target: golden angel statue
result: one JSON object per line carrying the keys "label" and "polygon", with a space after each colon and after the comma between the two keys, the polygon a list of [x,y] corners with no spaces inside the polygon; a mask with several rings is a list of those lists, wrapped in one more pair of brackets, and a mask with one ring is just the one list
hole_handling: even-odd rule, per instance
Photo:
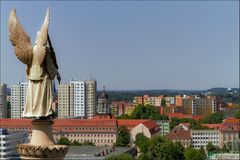
{"label": "golden angel statue", "polygon": [[39,32],[38,31],[35,43],[32,45],[29,37],[21,25],[16,15],[16,9],[11,10],[9,18],[9,24],[10,40],[12,43],[16,56],[21,62],[25,64],[27,68],[26,72],[29,82],[26,101],[22,117],[43,118],[49,117],[53,114],[52,109],[52,81],[56,76],[60,84],[61,78],[58,69],[55,53],[52,46],[48,32],[50,17],[49,8],[48,8],[43,24]]}

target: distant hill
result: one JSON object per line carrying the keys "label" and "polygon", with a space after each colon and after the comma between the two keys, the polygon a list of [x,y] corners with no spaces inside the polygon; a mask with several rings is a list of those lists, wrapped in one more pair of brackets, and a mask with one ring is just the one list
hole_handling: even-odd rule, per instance
{"label": "distant hill", "polygon": [[[215,93],[221,93],[219,94],[224,93],[228,92],[228,88],[225,88],[220,87],[216,88],[212,88],[205,91]],[[236,93],[239,93],[239,88],[231,88],[231,91],[234,92],[236,91]]]}

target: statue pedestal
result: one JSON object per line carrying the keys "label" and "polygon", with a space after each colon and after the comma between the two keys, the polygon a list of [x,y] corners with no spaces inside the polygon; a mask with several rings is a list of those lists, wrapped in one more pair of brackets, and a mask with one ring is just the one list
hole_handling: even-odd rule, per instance
{"label": "statue pedestal", "polygon": [[68,146],[64,145],[56,145],[54,142],[52,131],[52,127],[53,121],[50,119],[37,119],[32,121],[32,135],[31,140],[29,144],[21,144],[17,145],[17,151],[19,155],[22,160],[36,160],[63,160],[68,150]]}

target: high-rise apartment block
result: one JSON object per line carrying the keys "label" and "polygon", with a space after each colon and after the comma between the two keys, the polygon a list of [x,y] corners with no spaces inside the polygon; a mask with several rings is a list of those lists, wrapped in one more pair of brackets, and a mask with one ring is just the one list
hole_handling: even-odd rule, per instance
{"label": "high-rise apartment block", "polygon": [[192,97],[187,97],[182,99],[182,103],[185,115],[186,114],[190,114],[196,116],[206,116],[210,114],[215,113],[217,112],[216,99],[216,97],[212,96],[196,97],[198,96],[190,96]]}
{"label": "high-rise apartment block", "polygon": [[58,116],[59,118],[63,118],[70,117],[71,113],[70,115],[70,88],[69,84],[60,84],[58,87]]}
{"label": "high-rise apartment block", "polygon": [[96,93],[97,87],[96,89],[97,85],[97,84],[95,80],[89,80],[85,81],[86,85],[86,115],[88,119],[93,118],[94,115],[96,115],[96,109],[97,97]]}
{"label": "high-rise apartment block", "polygon": [[95,80],[89,80],[87,81],[72,81],[71,80],[69,84],[61,84],[59,85],[58,94],[58,117],[61,118],[72,117],[91,118],[95,115],[96,107],[96,87],[97,85]]}
{"label": "high-rise apartment block", "polygon": [[11,86],[11,118],[19,118],[23,117],[21,115],[23,110],[24,110],[26,99],[28,84],[28,82],[18,82],[20,83]]}
{"label": "high-rise apartment block", "polygon": [[70,81],[70,105],[73,106],[73,112],[74,112],[73,116],[76,117],[85,117],[86,115],[86,103],[85,86],[85,82],[83,81]]}
{"label": "high-rise apartment block", "polygon": [[6,84],[1,84],[0,87],[0,118],[7,118],[7,88]]}

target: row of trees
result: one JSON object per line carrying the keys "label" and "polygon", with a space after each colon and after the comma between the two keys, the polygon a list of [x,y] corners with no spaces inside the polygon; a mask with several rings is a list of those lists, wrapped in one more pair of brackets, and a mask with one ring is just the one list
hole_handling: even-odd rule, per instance
{"label": "row of trees", "polygon": [[130,116],[125,114],[123,114],[120,116],[116,118],[121,119],[144,119],[161,120],[168,120],[168,117],[165,115],[161,115],[159,110],[160,109],[156,107],[151,105],[145,105],[139,104],[141,105],[137,105],[134,110]]}
{"label": "row of trees", "polygon": [[[151,105],[144,105],[140,104],[138,105],[137,105],[133,112],[130,116],[125,114],[123,114],[120,116],[116,118],[121,119],[145,119],[162,120],[167,120],[169,119],[168,116],[164,115],[161,115],[160,112],[159,108],[156,107]],[[224,115],[221,113],[214,113],[210,115],[205,117],[205,118],[201,120],[201,123],[210,123],[208,124],[222,123],[223,119],[224,119]],[[187,119],[185,119],[182,121],[187,122],[193,122],[194,120],[192,119],[185,120]],[[240,111],[237,111],[235,115],[236,118],[240,116]]]}
{"label": "row of trees", "polygon": [[62,145],[73,146],[83,146],[81,145],[95,146],[95,144],[91,142],[87,141],[86,141],[82,143],[79,142],[75,140],[74,141],[70,141],[67,137],[61,137],[58,142],[58,144]]}
{"label": "row of trees", "polygon": [[179,141],[175,143],[160,136],[158,136],[150,140],[145,136],[142,134],[137,134],[135,143],[138,148],[139,148],[141,153],[142,153],[139,158],[141,160],[164,159],[163,160],[188,160],[192,160],[193,156],[194,158],[194,160],[203,160],[204,158],[204,154],[203,154],[198,150],[196,150],[192,148],[184,149],[184,148]]}
{"label": "row of trees", "polygon": [[[160,112],[159,108],[156,107],[151,105],[145,105],[139,104],[141,105],[137,105],[131,115],[123,114],[120,116],[116,118],[121,119],[143,119],[162,120],[166,120],[170,119],[165,115],[161,115]],[[175,118],[171,118],[170,125],[170,129],[172,129],[176,126],[181,123],[190,123],[190,128],[195,129],[209,129],[206,127],[201,126],[201,123],[207,124],[211,124],[222,123],[224,118],[223,114],[221,113],[214,113],[208,116],[199,121],[189,118],[181,118],[183,119]],[[238,112],[236,112],[235,117],[240,117],[240,111]]]}
{"label": "row of trees", "polygon": [[232,150],[232,146],[230,145],[225,145],[221,148],[217,147],[219,146],[215,146],[210,142],[208,143],[206,147],[206,151],[205,153],[205,149],[202,147],[198,150],[195,149],[191,146],[185,149],[181,144],[182,143],[178,142],[175,143],[163,137],[159,136],[152,139],[151,140],[145,136],[141,133],[137,134],[135,144],[139,149],[142,154],[140,155],[139,159],[142,160],[158,159],[173,160],[177,159],[180,160],[201,160],[205,159],[206,155],[206,153],[228,153]]}

